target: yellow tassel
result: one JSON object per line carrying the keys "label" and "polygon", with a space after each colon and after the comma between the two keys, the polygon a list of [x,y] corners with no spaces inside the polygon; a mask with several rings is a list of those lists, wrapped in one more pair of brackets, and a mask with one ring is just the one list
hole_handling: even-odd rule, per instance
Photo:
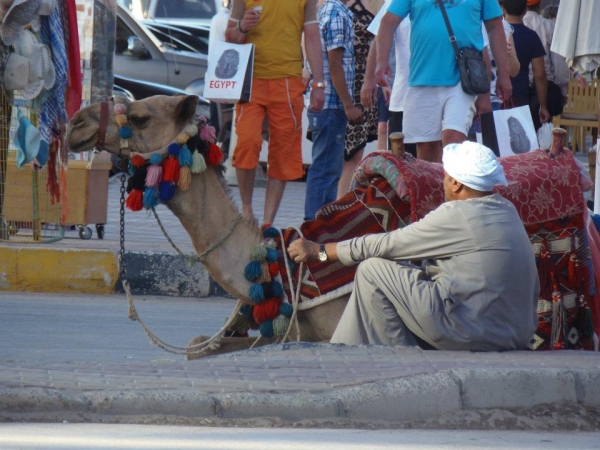
{"label": "yellow tassel", "polygon": [[119,114],[117,115],[116,115],[115,119],[118,126],[121,127],[125,126],[127,123],[127,116],[123,114]]}
{"label": "yellow tassel", "polygon": [[190,138],[190,135],[185,132],[181,132],[176,138],[176,142],[181,145],[183,145],[187,143]]}
{"label": "yellow tassel", "polygon": [[189,188],[191,181],[191,171],[189,167],[188,166],[184,166],[180,168],[179,177],[177,183],[178,188],[183,191],[185,191]]}
{"label": "yellow tassel", "polygon": [[262,271],[262,281],[268,283],[272,281],[272,277],[271,277],[269,269],[268,262],[264,261],[261,265]]}

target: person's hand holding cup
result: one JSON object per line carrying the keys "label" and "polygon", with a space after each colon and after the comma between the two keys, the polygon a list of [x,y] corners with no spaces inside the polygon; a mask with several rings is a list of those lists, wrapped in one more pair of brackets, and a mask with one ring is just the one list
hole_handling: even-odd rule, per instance
{"label": "person's hand holding cup", "polygon": [[260,22],[260,18],[262,13],[262,6],[257,6],[252,8],[245,11],[244,16],[240,22],[240,31],[247,33],[249,31],[255,27]]}

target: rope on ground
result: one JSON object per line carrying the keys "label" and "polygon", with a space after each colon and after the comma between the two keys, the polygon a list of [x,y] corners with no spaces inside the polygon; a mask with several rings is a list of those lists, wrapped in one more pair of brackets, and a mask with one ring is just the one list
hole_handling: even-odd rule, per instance
{"label": "rope on ground", "polygon": [[[296,341],[300,341],[300,330],[297,315],[297,308],[299,303],[302,280],[302,275],[304,267],[304,263],[302,261],[299,266],[297,287],[294,290],[292,273],[289,264],[287,251],[283,248],[283,257],[288,278],[290,281],[290,291],[292,294],[292,299],[293,311],[287,331],[281,341],[283,343],[287,340],[291,331],[293,325],[295,324],[296,328]],[[283,247],[285,241],[282,229],[278,229]],[[298,236],[303,237],[303,235],[300,229],[296,227],[291,227],[300,235]]]}

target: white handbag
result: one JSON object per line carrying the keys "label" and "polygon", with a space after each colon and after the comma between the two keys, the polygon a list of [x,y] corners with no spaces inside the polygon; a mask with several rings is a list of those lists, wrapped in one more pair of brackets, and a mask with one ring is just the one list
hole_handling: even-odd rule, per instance
{"label": "white handbag", "polygon": [[219,103],[235,103],[239,101],[250,101],[251,96],[254,48],[254,44],[238,44],[216,41],[211,44],[208,60],[208,66],[205,76],[205,81],[203,97],[211,101]]}

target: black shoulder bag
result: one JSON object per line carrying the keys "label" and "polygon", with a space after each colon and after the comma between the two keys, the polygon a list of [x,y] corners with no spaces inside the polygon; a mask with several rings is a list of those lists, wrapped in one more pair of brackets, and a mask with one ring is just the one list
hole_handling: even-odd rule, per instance
{"label": "black shoulder bag", "polygon": [[442,0],[436,0],[440,8],[446,25],[459,67],[461,83],[461,86],[464,92],[471,95],[477,95],[486,93],[490,91],[490,81],[487,74],[487,69],[481,52],[471,48],[467,48],[459,49]]}

